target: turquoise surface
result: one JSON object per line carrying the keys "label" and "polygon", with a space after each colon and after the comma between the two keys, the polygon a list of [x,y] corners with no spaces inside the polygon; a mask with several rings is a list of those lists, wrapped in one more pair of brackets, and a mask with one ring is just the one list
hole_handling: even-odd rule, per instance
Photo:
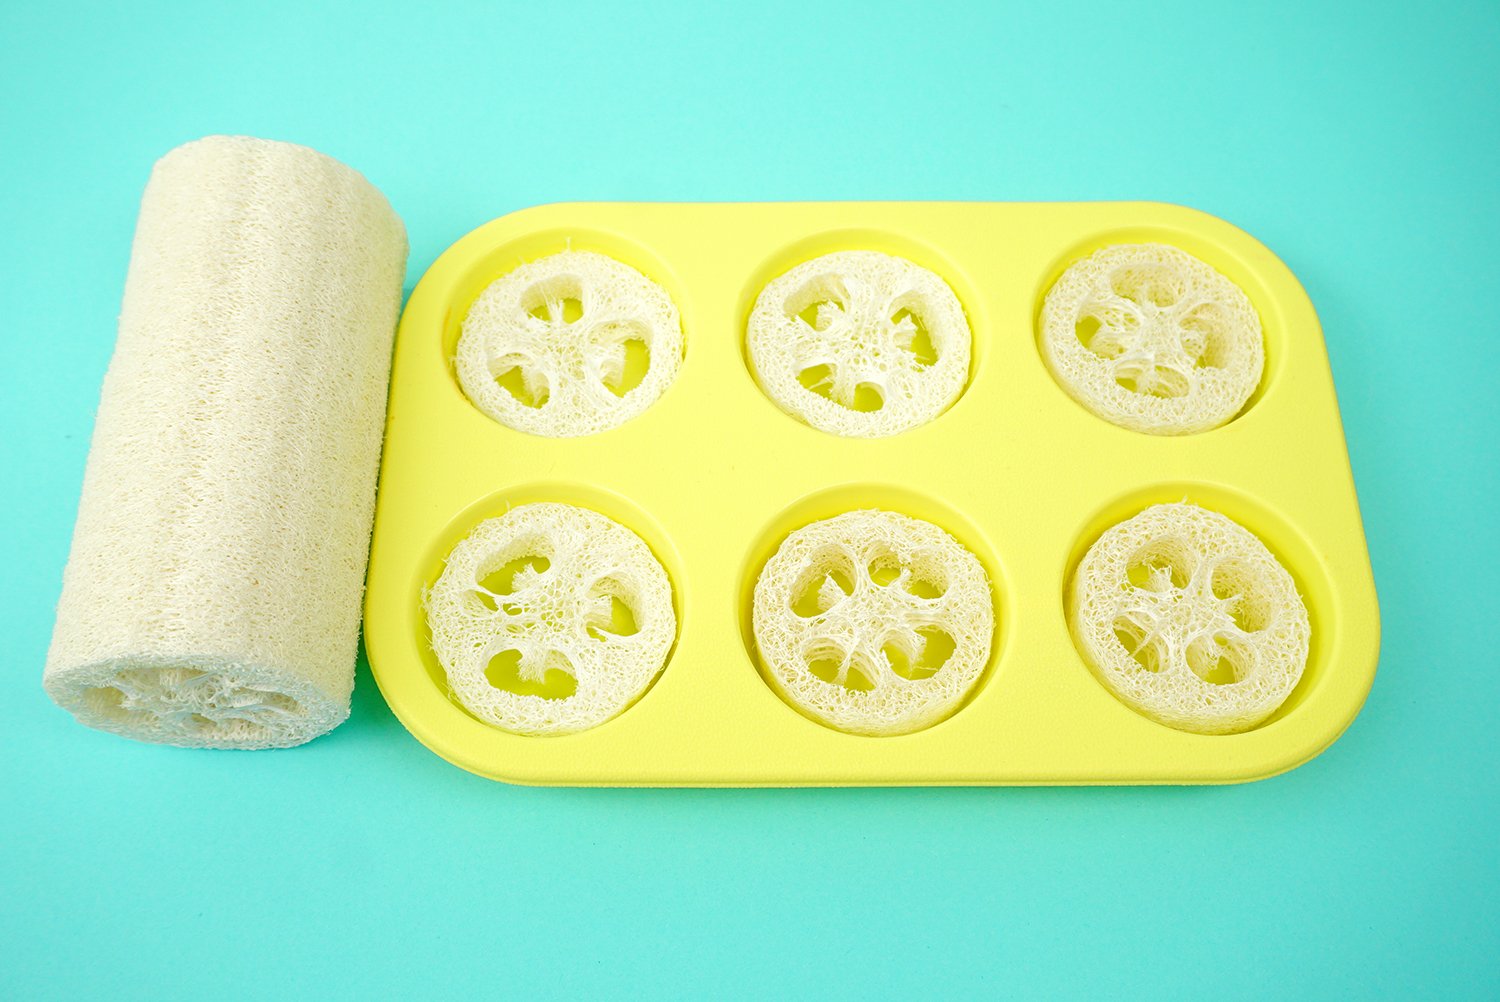
{"label": "turquoise surface", "polygon": [[[1281,3],[1213,14],[1208,4],[887,4],[373,5],[298,1],[278,5],[0,3],[0,269],[6,277],[0,375],[6,573],[0,579],[0,998],[806,996],[1103,995],[1490,997],[1500,994],[1497,582],[1497,225],[1500,221],[1500,9],[1495,5]],[[139,194],[153,159],[181,142],[217,131],[307,143],[355,165],[388,194],[412,234],[408,289],[446,245],[479,223],[526,204],[575,199],[1164,199],[1215,212],[1261,238],[1301,276],[1324,322],[1383,609],[1384,650],[1374,690],[1356,725],[1320,759],[1273,781],[1221,789],[603,791],[514,789],[466,775],[427,752],[389,714],[362,663],[350,722],[300,750],[244,755],[143,746],[81,728],[44,698],[39,681],[101,378],[109,357]]]}

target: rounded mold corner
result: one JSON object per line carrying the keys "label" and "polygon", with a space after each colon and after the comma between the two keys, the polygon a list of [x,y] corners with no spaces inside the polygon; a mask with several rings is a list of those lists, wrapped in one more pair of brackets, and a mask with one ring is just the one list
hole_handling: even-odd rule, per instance
{"label": "rounded mold corner", "polygon": [[[939,276],[956,296],[969,326],[971,341],[969,370],[957,399],[920,429],[935,424],[963,405],[986,363],[989,322],[978,286],[953,258],[930,244],[892,230],[861,227],[846,227],[821,231],[783,246],[765,258],[746,278],[734,307],[741,365],[761,400],[777,414],[805,428],[811,427],[792,414],[787,413],[765,392],[755,373],[748,349],[748,320],[760,294],[771,281],[809,260],[837,252],[868,250],[903,258]],[[894,437],[919,430],[915,427]]]}
{"label": "rounded mold corner", "polygon": [[[440,318],[436,357],[454,397],[489,423],[507,428],[478,409],[468,398],[460,383],[454,362],[462,325],[473,303],[492,283],[524,264],[564,251],[590,251],[608,256],[632,268],[663,288],[677,309],[683,332],[683,367],[690,361],[694,323],[685,287],[677,273],[662,256],[632,238],[610,230],[579,226],[556,225],[553,205],[515,212],[478,228],[449,247],[428,272],[441,278],[433,292]],[[535,217],[549,224],[533,231],[516,230]]]}
{"label": "rounded mold corner", "polygon": [[[894,484],[874,483],[848,483],[804,495],[778,511],[755,535],[741,561],[735,613],[748,663],[784,709],[825,730],[854,739],[890,741],[916,737],[953,724],[976,699],[989,687],[1000,668],[1011,633],[1010,583],[992,545],[977,523],[953,507],[930,496]],[[843,731],[806,714],[786,697],[762,662],[753,627],[754,588],[766,564],[791,533],[810,524],[863,508],[885,510],[927,521],[946,531],[978,559],[989,581],[994,613],[994,633],[985,667],[965,698],[947,715],[922,728],[904,734],[872,736]]]}
{"label": "rounded mold corner", "polygon": [[[670,669],[683,633],[686,609],[681,556],[660,523],[640,507],[615,492],[584,484],[551,482],[537,482],[505,488],[477,500],[452,517],[424,549],[417,580],[411,583],[409,594],[415,606],[414,639],[426,676],[445,700],[475,722],[501,733],[511,733],[479,720],[451,693],[446,673],[433,650],[425,607],[426,596],[439,578],[453,549],[481,523],[522,505],[548,502],[566,504],[596,512],[624,526],[643,540],[667,573],[671,589],[676,632],[660,672],[634,701],[608,720],[590,729],[569,734],[545,736],[547,740],[564,740],[596,732],[617,722],[650,694]],[[529,739],[534,735],[512,735]]]}
{"label": "rounded mold corner", "polygon": [[1287,320],[1263,265],[1230,244],[1245,243],[1257,256],[1271,260],[1293,283],[1297,282],[1285,265],[1250,235],[1219,218],[1179,206],[1165,206],[1239,239],[1222,242],[1202,235],[1200,226],[1175,226],[1163,223],[1146,223],[1102,229],[1074,241],[1048,261],[1032,291],[1032,341],[1036,362],[1056,391],[1070,403],[1099,421],[1117,428],[1076,401],[1054,374],[1042,348],[1042,313],[1045,299],[1064,272],[1072,265],[1105,248],[1125,244],[1157,243],[1175,247],[1210,265],[1245,293],[1260,318],[1265,361],[1259,382],[1240,409],[1222,425],[1184,436],[1160,436],[1121,428],[1131,434],[1152,438],[1197,438],[1221,432],[1248,417],[1279,382],[1288,348]]}
{"label": "rounded mold corner", "polygon": [[1217,484],[1184,480],[1168,481],[1122,493],[1089,514],[1075,534],[1063,570],[1058,609],[1077,658],[1079,670],[1087,672],[1121,712],[1134,714],[1175,733],[1196,734],[1151,719],[1113,696],[1079,648],[1073,634],[1069,598],[1077,568],[1087,552],[1105,531],[1154,505],[1186,501],[1228,517],[1255,535],[1290,574],[1308,611],[1310,631],[1308,657],[1302,677],[1284,702],[1266,720],[1242,732],[1196,736],[1222,742],[1263,731],[1293,714],[1327,681],[1337,625],[1334,610],[1337,604],[1332,580],[1316,549],[1296,526],[1272,507],[1237,488]]}

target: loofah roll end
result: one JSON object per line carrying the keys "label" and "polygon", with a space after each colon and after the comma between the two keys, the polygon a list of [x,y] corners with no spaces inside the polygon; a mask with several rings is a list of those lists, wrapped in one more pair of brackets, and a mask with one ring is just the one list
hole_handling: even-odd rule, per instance
{"label": "loofah roll end", "polygon": [[296,674],[258,665],[231,662],[218,657],[180,657],[141,656],[115,659],[68,668],[48,675],[44,685],[50,697],[84,725],[140,741],[184,747],[246,750],[293,747],[326,733],[347,719],[350,711],[348,694],[337,700]]}

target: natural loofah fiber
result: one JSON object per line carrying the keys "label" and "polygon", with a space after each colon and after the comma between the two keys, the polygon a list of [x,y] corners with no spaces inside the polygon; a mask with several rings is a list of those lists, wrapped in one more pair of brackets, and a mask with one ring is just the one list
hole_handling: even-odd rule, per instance
{"label": "natural loofah fiber", "polygon": [[920,730],[950,715],[970,693],[988,662],[995,623],[990,584],[978,559],[945,531],[931,523],[884,510],[859,510],[814,523],[790,533],[762,570],[754,588],[753,633],[764,667],[783,696],[809,716],[834,728],[863,735],[894,735]]}
{"label": "natural loofah fiber", "polygon": [[1107,530],[1085,555],[1075,574],[1070,592],[1069,623],[1080,649],[1103,683],[1128,705],[1149,718],[1183,730],[1209,734],[1235,733],[1255,727],[1282,705],[1301,679],[1308,657],[1310,628],[1307,610],[1290,575],[1257,537],[1226,516],[1186,503],[1157,505]]}
{"label": "natural loofah fiber", "polygon": [[1151,434],[1175,435],[1206,431],[1226,423],[1239,412],[1260,382],[1265,359],[1260,318],[1245,293],[1212,267],[1179,249],[1159,244],[1111,245],[1070,266],[1046,295],[1041,317],[1043,353],[1052,372],[1067,392],[1092,413],[1121,427]]}
{"label": "natural loofah fiber", "polygon": [[961,395],[968,379],[972,337],[964,311],[953,291],[939,276],[902,258],[871,251],[851,251],[828,254],[797,266],[764,286],[748,319],[747,346],[754,371],[765,393],[789,414],[822,431],[849,437],[891,436],[935,419]]}
{"label": "natural loofah fiber", "polygon": [[634,269],[603,254],[568,250],[525,264],[487,286],[465,316],[457,349],[456,370],[465,393],[485,414],[514,429],[545,437],[577,437],[611,429],[642,413],[662,395],[675,378],[683,357],[683,337],[678,310],[664,289]]}
{"label": "natural loofah fiber", "polygon": [[355,171],[308,148],[243,137],[211,137],[179,147],[157,162],[143,197],[112,362],[106,374],[44,681],[48,694],[85,724],[141,740],[187,746],[248,749],[297,745],[333,728],[348,716],[395,322],[401,299],[406,247],[403,225],[380,193]]}
{"label": "natural loofah fiber", "polygon": [[483,722],[523,735],[566,734],[592,728],[618,715],[642,695],[663,668],[677,630],[668,574],[644,542],[627,528],[596,512],[556,502],[521,505],[482,523],[449,554],[444,570],[426,597],[426,612],[433,648],[457,700]]}

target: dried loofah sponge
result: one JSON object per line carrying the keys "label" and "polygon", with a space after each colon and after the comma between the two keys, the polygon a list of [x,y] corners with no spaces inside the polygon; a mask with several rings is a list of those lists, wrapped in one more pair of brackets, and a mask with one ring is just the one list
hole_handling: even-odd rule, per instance
{"label": "dried loofah sponge", "polygon": [[787,413],[822,431],[849,437],[885,437],[908,430],[935,419],[961,395],[968,377],[972,337],[962,306],[949,286],[936,274],[901,258],[869,250],[833,253],[803,263],[767,284],[758,297],[748,320],[747,345],[752,367],[764,391]]}
{"label": "dried loofah sponge", "polygon": [[978,559],[944,530],[928,522],[883,510],[860,510],[811,524],[790,534],[763,568],[754,588],[753,631],[762,662],[773,683],[794,706],[830,727],[858,734],[894,736],[927,727],[951,714],[972,690],[988,661],[995,622],[990,584]]}
{"label": "dried loofah sponge", "polygon": [[348,716],[395,322],[400,304],[406,249],[404,226],[380,193],[355,171],[308,148],[250,138],[219,136],[190,143],[167,154],[154,167],[140,211],[113,359],[106,375],[43,684],[52,698],[88,725],[137,739],[187,746],[251,749],[295,745],[328,731]]}
{"label": "dried loofah sponge", "polygon": [[1108,246],[1069,267],[1046,295],[1041,316],[1043,353],[1053,374],[1070,395],[1094,414],[1123,428],[1170,436],[1205,431],[1226,423],[1238,413],[1260,382],[1264,363],[1263,335],[1258,314],[1243,291],[1206,263],[1178,249],[1158,243]]}
{"label": "dried loofah sponge", "polygon": [[467,397],[486,414],[511,428],[545,437],[576,437],[611,429],[642,413],[661,396],[676,377],[683,355],[682,328],[677,308],[665,290],[633,268],[602,254],[567,250],[523,265],[489,285],[470,307],[462,326],[456,357],[457,375]]}
{"label": "dried loofah sponge", "polygon": [[1188,503],[1156,505],[1106,531],[1084,556],[1072,581],[1069,612],[1070,627],[1085,657],[1105,685],[1126,704],[1151,719],[1184,730],[1210,734],[1241,732],[1260,724],[1286,700],[1302,676],[1309,653],[1309,616],[1292,578],[1260,540],[1228,517]]}
{"label": "dried loofah sponge", "polygon": [[522,505],[484,522],[454,548],[439,579],[426,596],[426,611],[433,649],[459,702],[483,722],[524,735],[565,734],[586,730],[613,718],[641,696],[661,671],[676,634],[672,589],[666,572],[644,542],[627,528],[593,511],[555,502]]}

